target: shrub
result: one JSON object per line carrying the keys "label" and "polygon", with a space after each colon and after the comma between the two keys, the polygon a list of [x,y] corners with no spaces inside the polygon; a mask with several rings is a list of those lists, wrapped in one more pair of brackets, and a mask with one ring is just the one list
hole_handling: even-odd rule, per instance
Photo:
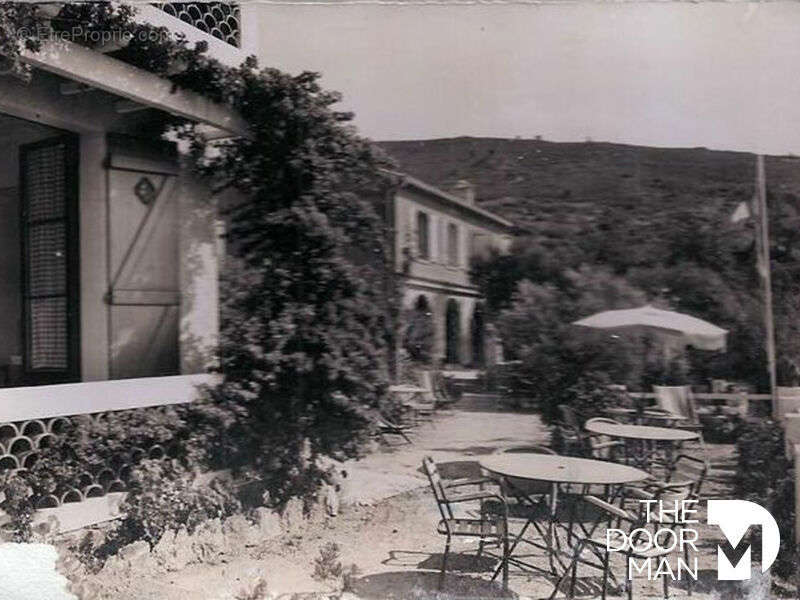
{"label": "shrub", "polygon": [[[386,274],[390,260],[385,225],[377,209],[385,198],[380,168],[388,164],[367,140],[358,136],[348,125],[353,116],[333,110],[341,96],[320,88],[317,74],[306,72],[293,77],[274,69],[261,70],[250,60],[235,74],[234,105],[252,126],[252,135],[220,144],[213,155],[200,153],[199,170],[215,189],[236,191],[236,199],[223,203],[230,222],[223,297],[220,368],[225,381],[213,391],[200,419],[209,437],[213,460],[260,476],[274,502],[284,501],[291,495],[312,493],[322,478],[313,465],[317,455],[355,456],[368,438],[370,422],[363,413],[385,401],[397,297]],[[189,130],[186,134],[198,151],[206,145],[201,135]]]}
{"label": "shrub", "polygon": [[[783,431],[778,423],[771,421],[752,421],[742,425],[737,443],[736,495],[741,498],[755,502],[770,512],[775,519],[781,532],[789,532],[781,537],[781,546],[773,568],[778,575],[786,579],[794,576],[798,558],[797,549],[794,545],[791,533],[794,529],[794,468],[785,455]],[[760,548],[760,542],[755,547]]]}
{"label": "shrub", "polygon": [[130,491],[120,507],[125,516],[111,537],[109,545],[118,548],[137,540],[144,540],[154,546],[167,530],[175,530],[184,525],[190,533],[201,523],[207,519],[225,517],[239,510],[241,506],[234,496],[220,485],[213,483],[207,486],[197,487],[193,486],[194,474],[173,460],[161,461],[145,460],[134,470]]}
{"label": "shrub", "polygon": [[33,492],[27,480],[21,476],[7,471],[0,476],[0,509],[8,515],[9,521],[3,528],[10,533],[13,542],[26,542],[31,540],[33,531],[31,526],[34,509],[34,505],[32,500]]}
{"label": "shrub", "polygon": [[346,569],[340,561],[340,547],[333,541],[322,546],[319,550],[319,556],[314,559],[314,570],[312,574],[313,579],[320,582],[326,582],[339,591],[352,591],[355,580],[361,572],[357,565],[352,564]]}
{"label": "shrub", "polygon": [[[606,373],[598,372],[589,372],[578,379],[575,384],[570,386],[559,399],[559,404],[567,405],[573,409],[580,424],[591,418],[603,416],[605,407],[623,405],[623,399],[618,392],[608,389],[611,382]],[[551,446],[557,453],[564,453],[566,449],[560,427],[555,427],[551,432]],[[550,421],[562,418],[555,405],[543,410],[543,414],[548,414]]]}
{"label": "shrub", "polygon": [[601,305],[609,309],[642,301],[641,293],[608,273],[581,270],[565,274],[564,289],[548,284],[535,284],[526,280],[519,284],[512,306],[499,314],[497,328],[513,363],[502,368],[503,386],[510,388],[540,406],[545,421],[552,422],[556,417],[556,405],[573,404],[576,392],[574,388],[585,377],[596,380],[601,372],[606,383],[637,384],[641,377],[642,359],[641,343],[635,339],[612,337],[608,334],[574,326],[572,322],[597,310]]}
{"label": "shrub", "polygon": [[604,415],[604,410],[611,406],[620,406],[622,401],[617,392],[609,389],[611,382],[607,374],[600,372],[590,372],[578,379],[576,383],[568,388],[565,395],[566,404],[572,407],[580,418],[584,420]]}

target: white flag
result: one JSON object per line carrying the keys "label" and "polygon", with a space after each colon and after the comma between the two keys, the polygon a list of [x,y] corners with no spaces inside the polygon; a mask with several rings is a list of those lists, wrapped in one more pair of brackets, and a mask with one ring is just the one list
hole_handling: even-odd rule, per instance
{"label": "white flag", "polygon": [[731,223],[738,223],[751,217],[752,213],[748,202],[742,201],[737,206],[735,210],[731,216]]}

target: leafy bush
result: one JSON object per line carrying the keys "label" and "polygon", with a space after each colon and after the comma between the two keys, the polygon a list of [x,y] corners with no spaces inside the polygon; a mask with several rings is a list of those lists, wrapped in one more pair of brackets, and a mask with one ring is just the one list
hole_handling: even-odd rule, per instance
{"label": "leafy bush", "polygon": [[605,373],[599,372],[589,372],[567,389],[565,396],[568,405],[572,407],[578,416],[584,420],[604,415],[604,410],[611,406],[619,406],[623,403],[619,393],[609,389],[611,381]]}
{"label": "leafy bush", "polygon": [[[568,406],[573,409],[580,425],[590,418],[605,416],[604,409],[611,406],[622,406],[624,401],[620,393],[608,388],[612,382],[604,372],[589,372],[582,376],[572,385],[565,392],[559,399],[559,404]],[[558,453],[567,453],[567,448],[564,442],[563,433],[560,427],[555,427],[551,429],[550,446]],[[561,419],[561,415],[557,412],[558,405],[550,405],[541,411],[548,422]]]}
{"label": "leafy bush", "polygon": [[31,524],[34,511],[33,492],[27,480],[22,476],[6,471],[0,475],[0,508],[9,518],[8,523],[4,526],[4,530],[9,533],[12,541],[19,542],[26,542],[32,539],[32,529]]}
{"label": "leafy bush", "polygon": [[229,491],[217,484],[199,487],[193,486],[194,474],[175,461],[169,460],[165,461],[145,460],[134,470],[130,491],[120,507],[125,516],[111,537],[110,545],[120,547],[137,540],[144,540],[154,546],[166,531],[185,526],[190,533],[206,519],[226,517],[241,509],[241,505]]}
{"label": "leafy bush", "polygon": [[[396,296],[385,276],[389,259],[384,226],[375,205],[383,199],[380,167],[386,164],[369,143],[346,125],[353,116],[332,110],[341,96],[321,89],[313,72],[290,76],[274,69],[258,70],[251,61],[236,73],[238,91],[232,101],[252,127],[252,136],[221,144],[213,157],[200,160],[199,168],[216,189],[232,189],[239,199],[226,203],[230,253],[223,290],[221,360],[222,384],[212,392],[200,418],[209,436],[213,462],[247,471],[260,478],[275,503],[294,495],[309,496],[322,480],[314,461],[318,455],[355,456],[368,438],[370,423],[365,411],[385,403]],[[201,137],[190,132],[186,133],[200,149],[205,145]]]}
{"label": "leafy bush", "polygon": [[147,457],[149,451],[155,446],[161,447],[162,451],[181,461],[185,468],[199,469],[203,463],[197,450],[191,450],[198,440],[190,441],[192,422],[185,417],[192,415],[186,407],[160,407],[122,411],[95,416],[81,415],[69,418],[52,443],[38,450],[38,459],[30,468],[15,475],[6,472],[0,480],[0,507],[12,517],[8,528],[13,530],[18,539],[27,539],[30,535],[30,517],[39,499],[52,494],[59,496],[69,489],[80,487],[78,481],[82,473],[96,473],[109,466],[116,470],[123,464],[135,465],[139,457]]}
{"label": "leafy bush", "polygon": [[[786,579],[794,576],[798,557],[791,533],[794,529],[795,502],[794,497],[794,468],[785,455],[784,438],[783,431],[779,424],[772,421],[752,421],[742,425],[737,443],[736,496],[757,503],[770,512],[775,519],[781,532],[790,532],[781,536],[781,546],[773,568],[777,574]],[[760,542],[755,547],[760,548]]]}
{"label": "leafy bush", "polygon": [[603,307],[614,308],[622,304],[641,303],[644,295],[609,273],[581,270],[564,274],[564,287],[521,281],[510,308],[501,312],[497,320],[497,328],[510,358],[517,361],[502,368],[503,385],[514,390],[540,407],[546,421],[551,422],[556,416],[557,404],[573,404],[581,379],[596,380],[601,374],[606,383],[638,384],[641,379],[643,350],[641,341],[634,338],[618,337],[572,325],[573,321]]}
{"label": "leafy bush", "polygon": [[320,582],[327,582],[338,591],[352,591],[353,585],[356,578],[361,572],[357,565],[352,564],[346,569],[340,561],[340,549],[337,543],[331,542],[322,546],[319,551],[319,556],[314,559],[314,570],[312,574],[313,579]]}

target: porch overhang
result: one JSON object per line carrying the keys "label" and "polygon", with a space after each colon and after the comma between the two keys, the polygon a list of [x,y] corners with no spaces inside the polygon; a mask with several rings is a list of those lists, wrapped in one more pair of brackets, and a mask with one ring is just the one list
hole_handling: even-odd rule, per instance
{"label": "porch overhang", "polygon": [[245,136],[249,135],[247,123],[232,108],[214,102],[195,92],[175,88],[173,83],[152,73],[68,41],[43,41],[39,52],[23,51],[21,58],[27,64],[86,86],[106,92],[146,107],[152,108],[205,125],[210,139],[216,138]]}

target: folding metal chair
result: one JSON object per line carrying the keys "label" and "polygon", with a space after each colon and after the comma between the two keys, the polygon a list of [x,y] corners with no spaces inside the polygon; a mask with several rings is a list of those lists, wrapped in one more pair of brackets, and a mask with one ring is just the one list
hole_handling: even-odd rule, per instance
{"label": "folding metal chair", "polygon": [[386,417],[382,414],[377,414],[374,419],[377,434],[388,444],[387,436],[391,435],[395,435],[400,437],[411,445],[413,442],[408,436],[412,428],[410,426],[396,423]]}
{"label": "folding metal chair", "polygon": [[[432,458],[428,456],[423,459],[423,466],[435,498],[441,517],[437,527],[437,532],[446,538],[438,585],[439,591],[443,589],[448,557],[453,537],[470,537],[479,539],[478,557],[482,554],[486,542],[498,544],[502,549],[500,563],[492,575],[492,582],[502,570],[502,584],[505,591],[508,587],[508,507],[503,497],[487,490],[480,490],[476,492],[456,494],[450,493],[454,488],[475,484],[484,480],[469,480],[452,482],[445,485]],[[453,508],[454,503],[481,501],[491,499],[498,502],[501,509],[501,514],[487,514],[482,509],[480,518],[455,518]]]}
{"label": "folding metal chair", "polygon": [[699,421],[691,386],[653,386],[656,399],[656,407],[647,411],[654,419],[653,425],[665,425],[664,420],[657,417],[660,413],[667,422],[667,426],[673,426],[687,430],[702,432],[703,426]]}
{"label": "folding metal chair", "polygon": [[[615,440],[607,436],[587,433],[587,442],[591,458],[614,461],[621,457],[619,455],[621,451],[624,459],[626,446],[622,440]],[[586,421],[585,425],[592,423],[607,423],[615,425],[621,425],[620,422],[614,419],[602,417],[595,417]]]}
{"label": "folding metal chair", "polygon": [[[553,484],[548,482],[504,476],[497,479],[502,495],[507,501],[512,498],[516,501],[517,510],[509,506],[509,520],[516,518],[524,518],[525,522],[520,531],[514,535],[514,540],[509,549],[509,561],[525,567],[540,569],[534,565],[513,557],[514,552],[520,542],[524,542],[543,549],[542,545],[525,539],[525,534],[532,525],[541,539],[546,540],[550,534],[549,530],[545,531],[539,521],[542,517],[546,520],[545,527],[550,528],[549,505],[548,501],[553,491]],[[537,445],[511,447],[497,450],[494,454],[506,454],[557,455],[554,451],[548,447]]]}
{"label": "folding metal chair", "polygon": [[[676,459],[667,475],[666,479],[662,481],[648,481],[642,487],[628,486],[624,491],[623,506],[631,501],[652,500],[660,500],[671,504],[685,500],[701,500],[700,491],[704,482],[710,466],[707,459],[681,454]],[[679,527],[680,523],[673,519],[661,524],[672,528]],[[692,578],[687,578],[687,584],[688,594],[692,595]],[[684,560],[689,564],[688,544],[684,548]]]}
{"label": "folding metal chair", "polygon": [[[618,587],[619,583],[611,568],[611,550],[609,550],[606,530],[610,528],[621,530],[625,533],[626,539],[625,544],[620,537],[618,554],[624,556],[626,569],[630,558],[642,559],[657,558],[667,555],[670,551],[655,547],[647,549],[641,542],[645,535],[643,531],[647,524],[645,515],[643,511],[632,512],[622,507],[615,506],[594,496],[587,495],[576,499],[595,514],[594,519],[581,519],[577,521],[578,531],[570,531],[569,538],[572,542],[570,563],[559,578],[549,600],[554,598],[564,581],[569,577],[570,583],[567,593],[568,598],[573,598],[579,563],[602,570],[603,574],[601,598],[606,599],[609,576]],[[664,599],[669,598],[668,576],[662,576]],[[627,581],[627,593],[629,600],[633,599],[633,581]],[[588,550],[598,562],[582,557],[584,550]]]}

